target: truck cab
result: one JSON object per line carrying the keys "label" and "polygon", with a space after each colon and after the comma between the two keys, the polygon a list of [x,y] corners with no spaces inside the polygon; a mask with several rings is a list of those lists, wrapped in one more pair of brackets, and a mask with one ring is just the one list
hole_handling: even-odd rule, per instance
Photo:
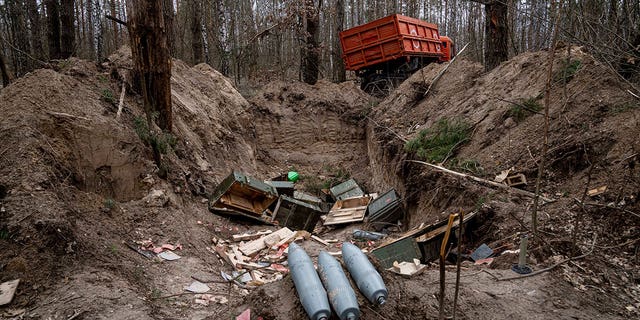
{"label": "truck cab", "polygon": [[442,44],[442,48],[441,50],[442,54],[440,57],[439,62],[446,62],[451,60],[455,55],[455,46],[453,42],[449,37],[445,36],[441,36],[439,37],[440,39]]}

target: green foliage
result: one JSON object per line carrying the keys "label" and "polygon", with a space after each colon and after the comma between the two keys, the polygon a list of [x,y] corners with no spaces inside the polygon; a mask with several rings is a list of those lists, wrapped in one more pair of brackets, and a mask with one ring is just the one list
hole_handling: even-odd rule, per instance
{"label": "green foliage", "polygon": [[144,117],[136,117],[134,120],[134,129],[142,141],[156,150],[161,154],[167,154],[170,148],[175,148],[177,141],[176,137],[170,133],[165,132],[157,133],[151,132],[148,123]]}
{"label": "green foliage", "polygon": [[108,81],[108,77],[102,74],[98,74],[97,77],[98,80],[102,83],[107,83]]}
{"label": "green foliage", "polygon": [[554,80],[557,82],[570,82],[573,78],[581,68],[582,64],[580,60],[575,60],[564,59],[562,62],[561,69],[555,73]]}
{"label": "green foliage", "polygon": [[112,91],[108,88],[104,88],[101,93],[101,99],[106,102],[114,105],[116,104],[116,100],[114,95]]}
{"label": "green foliage", "polygon": [[0,230],[0,239],[2,240],[6,240],[10,238],[10,234],[7,228],[5,227],[1,229]]}
{"label": "green foliage", "polygon": [[538,101],[538,97],[532,97],[527,99],[523,100],[518,104],[513,103],[509,111],[508,112],[508,116],[512,118],[517,122],[520,122],[532,114],[539,111],[543,108]]}
{"label": "green foliage", "polygon": [[110,210],[114,208],[116,204],[115,200],[111,198],[108,198],[104,200],[103,205],[105,209]]}
{"label": "green foliage", "polygon": [[158,299],[162,296],[162,292],[161,290],[157,288],[153,288],[151,291],[151,295],[150,293],[152,299]]}
{"label": "green foliage", "polygon": [[417,137],[409,141],[405,145],[405,151],[414,153],[419,157],[431,162],[442,162],[458,147],[464,142],[469,140],[471,132],[471,126],[466,122],[460,119],[450,120],[442,118],[431,127],[420,131]]}

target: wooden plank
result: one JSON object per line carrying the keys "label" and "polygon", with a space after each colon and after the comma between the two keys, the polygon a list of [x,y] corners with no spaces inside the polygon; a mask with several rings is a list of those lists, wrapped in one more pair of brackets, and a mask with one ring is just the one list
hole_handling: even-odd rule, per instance
{"label": "wooden plank", "polygon": [[314,235],[311,235],[311,238],[316,241],[326,246],[330,246],[330,243],[329,243],[322,239]]}
{"label": "wooden plank", "polygon": [[240,246],[239,249],[242,253],[248,256],[252,256],[264,249],[268,246],[268,243],[277,243],[277,242],[295,235],[295,232],[285,227],[274,232],[268,235],[264,236],[260,238],[246,243]]}
{"label": "wooden plank", "polygon": [[234,235],[232,236],[233,240],[233,241],[237,242],[249,240],[253,240],[272,233],[274,231],[268,230],[263,230],[253,234],[249,234],[247,233]]}

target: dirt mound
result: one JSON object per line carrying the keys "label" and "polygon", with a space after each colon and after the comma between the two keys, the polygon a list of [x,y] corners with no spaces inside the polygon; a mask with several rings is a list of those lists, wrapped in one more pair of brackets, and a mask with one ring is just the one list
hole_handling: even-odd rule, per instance
{"label": "dirt mound", "polygon": [[[196,223],[201,220],[218,221],[208,213],[201,196],[234,168],[253,174],[256,170],[253,148],[247,141],[250,121],[249,104],[221,74],[202,64],[192,68],[179,61],[174,62],[172,88],[176,144],[164,155],[169,174],[168,181],[159,180],[150,149],[139,137],[143,115],[140,99],[127,88],[122,117],[116,120],[120,91],[130,65],[128,50],[123,49],[101,66],[75,59],[62,62],[56,70],[36,70],[0,91],[0,140],[4,142],[0,154],[0,184],[2,188],[0,231],[3,250],[0,254],[2,282],[16,277],[22,280],[14,306],[31,306],[34,314],[69,318],[79,305],[86,305],[82,310],[99,318],[102,314],[124,319],[133,315],[128,306],[134,305],[144,315],[150,308],[143,299],[162,286],[165,270],[140,264],[142,257],[127,248],[123,241],[149,239],[187,243],[186,234],[209,240],[211,231]],[[123,295],[112,298],[109,287],[117,287]],[[130,300],[130,304],[117,304],[118,299]],[[61,292],[69,292],[63,297],[54,298]]]}
{"label": "dirt mound", "polygon": [[[373,180],[379,185],[391,185],[402,190],[412,215],[412,225],[461,208],[470,211],[485,203],[496,212],[485,235],[479,241],[494,242],[495,246],[517,242],[511,235],[529,230],[532,199],[481,186],[458,178],[450,177],[405,160],[425,159],[405,149],[405,144],[419,136],[421,130],[434,130],[444,118],[450,123],[465,122],[470,129],[468,138],[451,148],[446,156],[437,161],[452,169],[491,180],[502,171],[513,167],[516,173],[523,173],[529,183],[518,187],[533,192],[542,151],[544,120],[543,99],[548,69],[547,52],[531,52],[517,56],[488,73],[483,73],[480,65],[461,60],[456,61],[432,88],[427,97],[423,98],[427,85],[444,66],[432,65],[415,74],[372,111],[374,122],[369,125],[370,138],[380,143],[370,145],[370,158],[380,168],[373,168]],[[578,218],[577,254],[589,252],[595,235],[599,246],[610,248],[586,259],[584,263],[590,270],[567,268],[564,275],[574,286],[583,288],[601,280],[592,280],[591,274],[612,272],[601,261],[613,254],[619,259],[620,277],[607,278],[609,287],[623,286],[633,292],[631,278],[638,279],[638,273],[631,268],[633,257],[627,254],[637,246],[640,176],[636,163],[640,146],[640,103],[626,91],[626,85],[579,47],[572,47],[569,57],[567,47],[557,50],[553,70],[553,82],[550,99],[549,153],[542,183],[542,193],[558,201],[542,206],[539,216],[543,237],[552,243],[536,244],[531,254],[542,265],[552,256],[569,256],[574,249],[571,243],[572,232]],[[625,293],[611,299],[617,302],[607,310],[622,310],[638,301]],[[576,204],[586,190],[607,185],[606,193],[585,199],[591,204],[584,207]],[[612,225],[625,226],[614,231]]]}

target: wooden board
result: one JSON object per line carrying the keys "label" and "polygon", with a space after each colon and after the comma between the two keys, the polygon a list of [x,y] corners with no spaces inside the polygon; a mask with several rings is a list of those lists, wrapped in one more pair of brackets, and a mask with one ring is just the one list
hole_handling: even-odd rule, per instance
{"label": "wooden board", "polygon": [[268,235],[262,237],[258,239],[240,245],[239,250],[244,254],[248,256],[252,256],[268,246],[268,243],[277,243],[283,239],[287,239],[295,235],[295,232],[285,227],[274,232]]}

